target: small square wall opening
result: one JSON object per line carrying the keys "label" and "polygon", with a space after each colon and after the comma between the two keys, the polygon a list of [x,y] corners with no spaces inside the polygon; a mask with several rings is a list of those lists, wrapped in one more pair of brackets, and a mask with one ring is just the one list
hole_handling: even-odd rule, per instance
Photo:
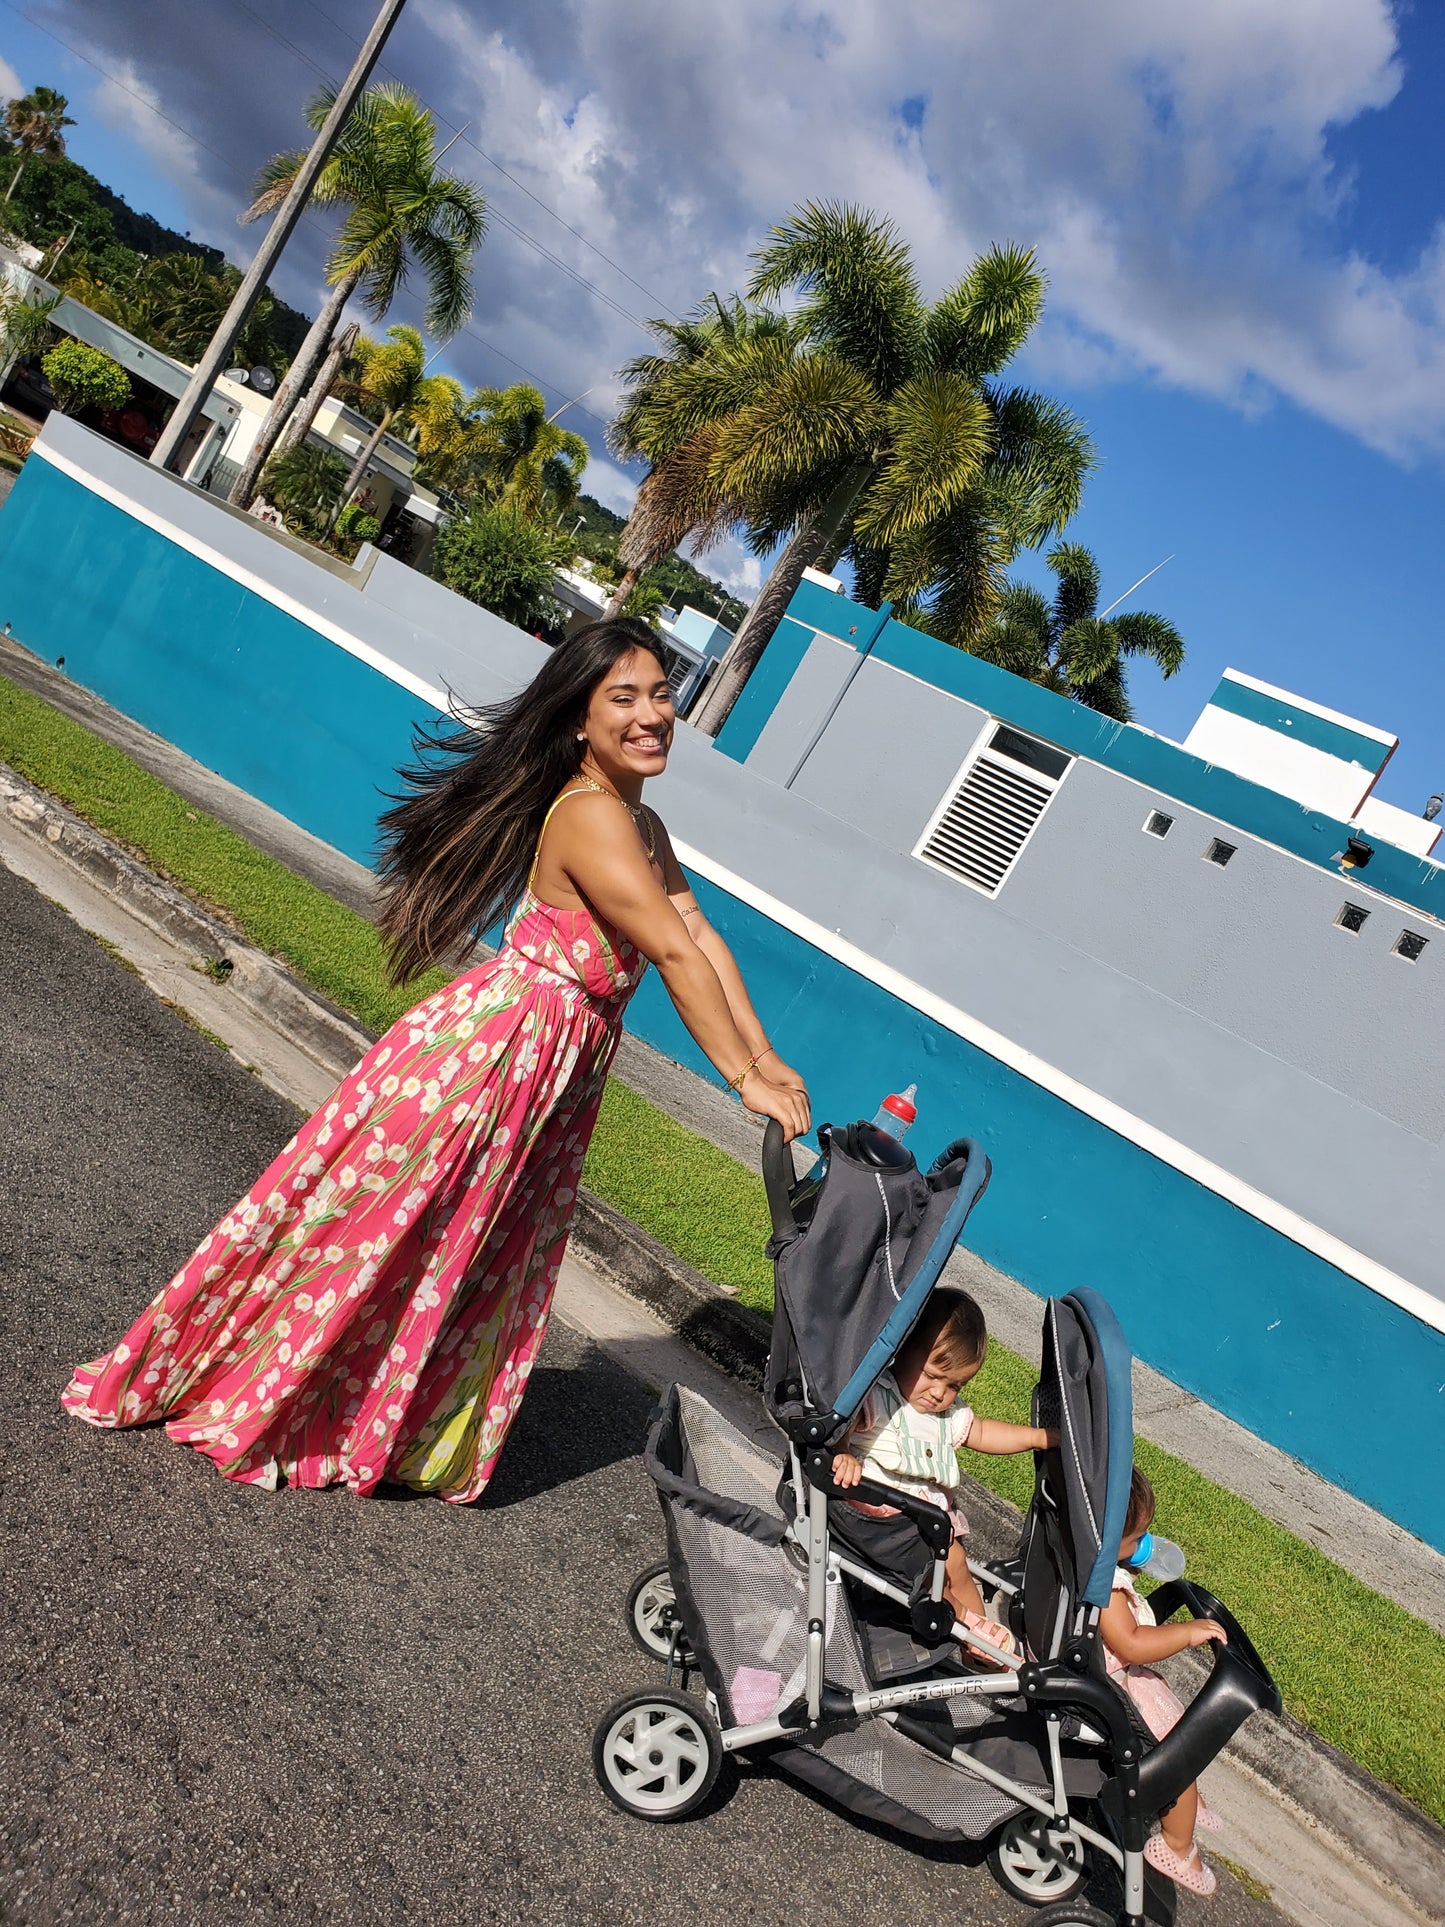
{"label": "small square wall opening", "polygon": [[1338,927],[1352,934],[1358,934],[1363,928],[1369,917],[1369,911],[1362,906],[1347,902],[1341,908],[1336,917],[1335,922]]}
{"label": "small square wall opening", "polygon": [[1143,826],[1145,833],[1162,839],[1168,835],[1174,824],[1174,819],[1166,813],[1153,809],[1149,814]]}
{"label": "small square wall opening", "polygon": [[1224,868],[1235,855],[1237,846],[1216,838],[1211,840],[1204,853],[1204,860]]}
{"label": "small square wall opening", "polygon": [[1393,947],[1393,953],[1412,963],[1418,961],[1429,940],[1421,934],[1406,930],[1402,932]]}

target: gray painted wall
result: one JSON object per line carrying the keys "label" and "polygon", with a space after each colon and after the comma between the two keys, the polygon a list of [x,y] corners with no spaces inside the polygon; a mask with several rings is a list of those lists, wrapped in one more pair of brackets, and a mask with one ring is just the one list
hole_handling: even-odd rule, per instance
{"label": "gray painted wall", "polygon": [[[1429,920],[1100,766],[1076,759],[998,897],[991,899],[908,855],[990,717],[979,709],[872,659],[866,662],[787,798],[812,801],[868,837],[853,841],[841,875],[826,878],[827,859],[794,867],[787,899],[1026,1048],[1415,1281],[1445,1296],[1438,1224],[1445,1174],[1445,936],[1414,966],[1389,953],[1402,928],[1434,929]],[[748,770],[789,769],[838,689],[839,644],[819,638],[753,750]],[[1373,912],[1358,937],[1333,923],[1346,899]],[[1225,870],[1201,859],[1216,833],[1239,848]],[[1141,831],[1155,806],[1176,819],[1163,841]],[[746,873],[760,882],[769,857],[760,850]]]}

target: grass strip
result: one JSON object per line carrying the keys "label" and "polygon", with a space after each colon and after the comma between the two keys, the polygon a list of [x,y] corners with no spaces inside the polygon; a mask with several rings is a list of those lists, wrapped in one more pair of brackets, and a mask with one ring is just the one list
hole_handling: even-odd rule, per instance
{"label": "grass strip", "polygon": [[[1235,1612],[1272,1668],[1290,1712],[1445,1824],[1445,1638],[1176,1457],[1139,1439],[1136,1455],[1158,1491],[1160,1529],[1185,1547],[1191,1571]],[[399,990],[387,983],[380,944],[372,925],[176,794],[94,733],[0,676],[0,759],[136,854],[322,993],[380,1031],[445,977],[436,971]],[[584,1175],[592,1190],[699,1270],[765,1315],[772,1307],[772,1274],[762,1252],[767,1218],[762,1179],[615,1080],[607,1089]],[[995,1343],[969,1397],[981,1414],[1025,1422],[1036,1371],[1026,1361]],[[1022,1507],[1031,1495],[1031,1460],[964,1455],[968,1473]]]}

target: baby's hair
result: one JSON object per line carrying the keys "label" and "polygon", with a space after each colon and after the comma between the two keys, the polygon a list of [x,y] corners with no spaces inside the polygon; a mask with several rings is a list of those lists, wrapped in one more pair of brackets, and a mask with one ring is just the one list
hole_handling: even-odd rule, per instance
{"label": "baby's hair", "polygon": [[950,1287],[938,1287],[930,1296],[906,1343],[909,1352],[925,1358],[937,1351],[949,1363],[961,1369],[971,1369],[982,1361],[987,1347],[987,1335],[984,1317],[980,1307],[966,1292]]}
{"label": "baby's hair", "polygon": [[1156,1496],[1150,1480],[1135,1466],[1132,1471],[1129,1500],[1122,1538],[1129,1538],[1148,1529],[1156,1512]]}

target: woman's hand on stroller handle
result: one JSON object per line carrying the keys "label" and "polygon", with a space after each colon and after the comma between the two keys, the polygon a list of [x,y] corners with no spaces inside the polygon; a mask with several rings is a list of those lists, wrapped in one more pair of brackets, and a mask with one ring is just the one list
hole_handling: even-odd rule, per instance
{"label": "woman's hand on stroller handle", "polygon": [[775,1119],[781,1126],[788,1141],[805,1135],[810,1125],[810,1109],[806,1090],[798,1086],[785,1086],[777,1084],[754,1067],[742,1081],[739,1094],[745,1107],[756,1114]]}
{"label": "woman's hand on stroller handle", "polygon": [[760,1056],[760,1065],[765,1075],[770,1082],[783,1088],[794,1089],[807,1095],[805,1082],[801,1075],[783,1060],[771,1045]]}

